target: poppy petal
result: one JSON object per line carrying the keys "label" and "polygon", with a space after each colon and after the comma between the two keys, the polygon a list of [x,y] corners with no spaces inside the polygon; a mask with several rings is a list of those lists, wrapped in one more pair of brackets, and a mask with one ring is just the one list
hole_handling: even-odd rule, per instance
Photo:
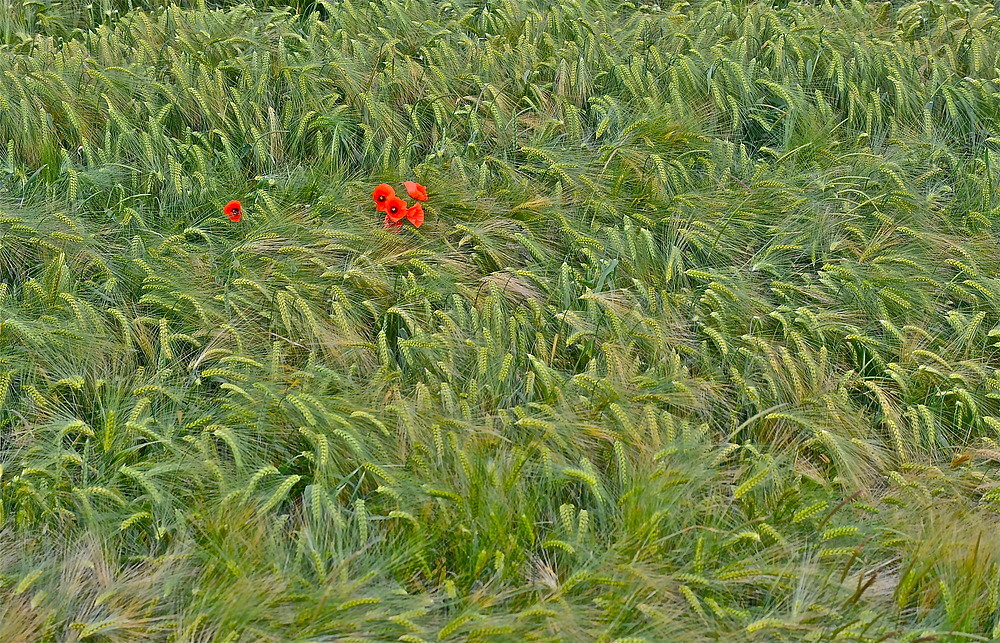
{"label": "poppy petal", "polygon": [[402,221],[392,221],[387,214],[384,221],[384,228],[393,232],[399,232],[402,227]]}
{"label": "poppy petal", "polygon": [[407,209],[406,202],[395,196],[387,200],[385,210],[388,218],[394,222],[398,221],[406,215]]}
{"label": "poppy petal", "polygon": [[406,181],[404,184],[408,194],[413,199],[421,201],[427,201],[427,196],[426,187],[413,181]]}
{"label": "poppy petal", "polygon": [[422,206],[420,203],[414,205],[407,210],[406,217],[415,227],[419,228],[424,221],[424,214]]}
{"label": "poppy petal", "polygon": [[240,201],[236,200],[232,200],[225,206],[224,211],[232,222],[239,222],[242,215],[242,209]]}
{"label": "poppy petal", "polygon": [[377,185],[372,194],[373,200],[375,201],[377,210],[383,212],[387,210],[387,204],[389,200],[395,197],[395,190],[388,184],[382,183],[384,184]]}

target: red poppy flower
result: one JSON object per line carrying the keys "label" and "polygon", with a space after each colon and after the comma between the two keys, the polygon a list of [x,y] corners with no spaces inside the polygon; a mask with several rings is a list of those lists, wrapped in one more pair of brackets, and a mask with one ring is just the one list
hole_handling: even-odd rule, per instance
{"label": "red poppy flower", "polygon": [[418,203],[409,208],[406,213],[406,218],[418,229],[424,220],[424,214],[422,205]]}
{"label": "red poppy flower", "polygon": [[240,201],[236,200],[232,200],[225,206],[224,211],[232,222],[239,222],[242,215],[242,209]]}
{"label": "red poppy flower", "polygon": [[377,211],[387,211],[387,204],[389,200],[395,197],[395,192],[392,186],[383,183],[376,187],[373,192],[373,198],[377,205]]}
{"label": "red poppy flower", "polygon": [[404,184],[410,197],[416,200],[423,201],[427,201],[427,194],[425,186],[412,181],[406,181]]}
{"label": "red poppy flower", "polygon": [[384,228],[393,232],[399,232],[402,228],[402,220],[393,222],[387,214],[384,221]]}
{"label": "red poppy flower", "polygon": [[407,213],[407,206],[405,201],[397,197],[393,196],[386,201],[385,210],[387,216],[392,222],[396,222],[403,218]]}

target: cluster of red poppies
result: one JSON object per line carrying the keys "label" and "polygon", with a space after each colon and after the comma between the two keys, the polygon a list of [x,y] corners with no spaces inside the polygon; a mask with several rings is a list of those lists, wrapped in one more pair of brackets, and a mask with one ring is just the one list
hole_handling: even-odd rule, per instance
{"label": "cluster of red poppies", "polygon": [[[394,231],[399,231],[402,227],[402,221],[404,217],[416,227],[420,227],[424,221],[424,212],[421,204],[417,203],[409,207],[406,202],[397,196],[394,189],[389,184],[379,184],[372,193],[378,211],[386,213],[385,222],[385,228]],[[407,180],[404,184],[410,197],[417,201],[427,201],[426,186]],[[232,200],[225,206],[224,211],[232,222],[239,222],[242,216],[242,207],[240,201]]]}
{"label": "cluster of red poppies", "polygon": [[[424,212],[421,204],[417,203],[409,208],[405,201],[397,196],[393,187],[388,184],[380,184],[374,190],[372,195],[378,211],[387,213],[383,224],[386,230],[399,231],[402,227],[402,221],[404,217],[416,227],[420,227],[424,220]],[[404,184],[410,197],[418,201],[427,201],[427,196],[426,188],[421,184],[407,180]]]}

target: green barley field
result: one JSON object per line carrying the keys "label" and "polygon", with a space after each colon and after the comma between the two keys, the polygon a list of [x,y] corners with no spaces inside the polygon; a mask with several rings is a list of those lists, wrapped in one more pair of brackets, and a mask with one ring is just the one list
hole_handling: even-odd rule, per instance
{"label": "green barley field", "polygon": [[[0,641],[5,643],[496,642],[966,642],[1000,640],[1000,13],[983,0],[690,0],[247,0],[0,0]],[[384,182],[412,206],[404,181],[426,185],[423,225],[387,229],[372,192]],[[239,222],[225,207],[240,200]]]}

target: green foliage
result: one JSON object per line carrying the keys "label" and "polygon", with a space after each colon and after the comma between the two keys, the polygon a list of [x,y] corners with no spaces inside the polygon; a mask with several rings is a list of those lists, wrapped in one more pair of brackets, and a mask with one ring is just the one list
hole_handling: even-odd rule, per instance
{"label": "green foliage", "polygon": [[[1000,285],[997,260],[1000,25],[993,5],[974,2],[632,4],[591,0],[474,2],[76,2],[0,4],[0,641],[775,641],[968,641],[1000,638],[1000,471]],[[387,233],[369,195],[375,184],[415,178],[429,187],[424,227]],[[220,209],[234,197],[245,205],[243,221],[231,225]]]}

